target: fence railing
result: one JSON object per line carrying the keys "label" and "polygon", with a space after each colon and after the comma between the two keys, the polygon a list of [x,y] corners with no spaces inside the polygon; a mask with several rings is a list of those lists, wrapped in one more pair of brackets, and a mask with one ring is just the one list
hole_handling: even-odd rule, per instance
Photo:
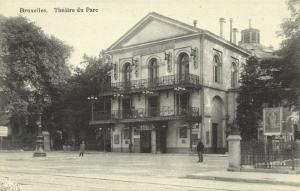
{"label": "fence railing", "polygon": [[252,166],[256,168],[288,168],[295,169],[296,166],[300,167],[300,144],[295,142],[277,142],[267,143],[256,141],[251,141],[249,142],[241,142],[241,165],[247,165]]}
{"label": "fence railing", "polygon": [[167,87],[173,85],[195,85],[197,86],[202,84],[199,76],[192,74],[186,74],[184,75],[173,75],[163,76],[155,78],[150,78],[137,80],[133,80],[125,82],[118,82],[109,84],[105,84],[104,92],[113,91],[122,91],[139,90],[146,89]]}
{"label": "fence railing", "polygon": [[105,111],[96,111],[95,110],[93,119],[96,120],[104,120],[123,119],[128,119],[145,118],[158,117],[177,116],[196,117],[200,117],[200,112],[199,108],[195,107],[186,107],[174,108],[167,106],[163,107],[151,107],[147,109],[143,108],[135,108],[119,110]]}
{"label": "fence railing", "polygon": [[2,138],[2,141],[0,146],[0,150],[30,150],[34,150],[35,146],[35,140],[27,141],[15,140],[4,138]]}

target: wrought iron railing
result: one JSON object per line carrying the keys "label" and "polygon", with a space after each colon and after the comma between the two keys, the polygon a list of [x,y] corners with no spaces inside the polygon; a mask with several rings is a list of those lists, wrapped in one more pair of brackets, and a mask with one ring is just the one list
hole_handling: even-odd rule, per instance
{"label": "wrought iron railing", "polygon": [[299,151],[300,145],[295,142],[277,142],[267,143],[256,141],[251,141],[247,142],[241,142],[241,165],[248,165],[252,166],[256,168],[290,168],[294,169],[295,167],[300,166],[300,155]]}
{"label": "wrought iron railing", "polygon": [[137,80],[133,80],[125,82],[117,82],[109,84],[105,84],[103,90],[104,88],[104,92],[123,91],[131,91],[147,89],[154,89],[168,87],[168,86],[181,85],[183,86],[190,85],[198,86],[202,84],[199,76],[192,74],[186,74],[184,75],[173,75],[163,76],[156,78],[141,79]]}
{"label": "wrought iron railing", "polygon": [[134,119],[143,118],[162,117],[175,116],[196,117],[200,117],[200,112],[199,108],[193,107],[186,107],[174,108],[166,106],[162,107],[151,107],[147,109],[143,108],[135,108],[119,110],[105,111],[95,111],[94,113],[93,120],[105,120],[124,119]]}

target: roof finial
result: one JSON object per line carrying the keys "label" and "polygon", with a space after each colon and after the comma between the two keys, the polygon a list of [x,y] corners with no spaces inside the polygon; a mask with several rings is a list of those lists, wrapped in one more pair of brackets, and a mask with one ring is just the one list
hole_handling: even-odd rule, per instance
{"label": "roof finial", "polygon": [[251,19],[249,19],[249,28],[251,28]]}
{"label": "roof finial", "polygon": [[198,21],[197,20],[193,20],[193,24],[196,29],[197,26]]}

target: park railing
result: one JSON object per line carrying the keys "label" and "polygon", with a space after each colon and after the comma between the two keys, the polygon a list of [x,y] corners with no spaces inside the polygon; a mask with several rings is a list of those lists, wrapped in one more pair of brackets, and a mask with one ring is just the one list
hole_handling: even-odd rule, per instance
{"label": "park railing", "polygon": [[25,140],[16,140],[9,138],[2,138],[2,140],[0,144],[0,150],[25,150],[23,151],[31,150],[31,151],[35,149],[35,139],[29,140],[23,141]]}
{"label": "park railing", "polygon": [[295,169],[296,167],[300,167],[300,143],[295,142],[291,141],[287,142],[279,141],[278,142],[266,143],[258,141],[250,141],[248,142],[241,142],[241,165],[251,166],[255,168],[282,168]]}

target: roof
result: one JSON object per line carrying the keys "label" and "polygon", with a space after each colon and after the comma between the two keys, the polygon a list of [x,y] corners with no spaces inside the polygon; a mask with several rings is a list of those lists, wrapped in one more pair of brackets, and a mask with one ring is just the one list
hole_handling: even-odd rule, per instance
{"label": "roof", "polygon": [[[228,41],[225,39],[207,30],[204,30],[185,23],[171,18],[157,13],[155,12],[150,12],[123,35],[106,50],[106,52],[110,52],[110,51],[119,49],[120,47],[119,46],[120,44],[125,42],[142,28],[152,19],[155,19],[171,25],[186,31],[188,35],[191,35],[204,34],[211,37],[212,38],[216,39],[218,41],[228,45],[245,53],[246,54],[250,54],[248,51],[237,45]],[[185,35],[180,35],[183,36]]]}

